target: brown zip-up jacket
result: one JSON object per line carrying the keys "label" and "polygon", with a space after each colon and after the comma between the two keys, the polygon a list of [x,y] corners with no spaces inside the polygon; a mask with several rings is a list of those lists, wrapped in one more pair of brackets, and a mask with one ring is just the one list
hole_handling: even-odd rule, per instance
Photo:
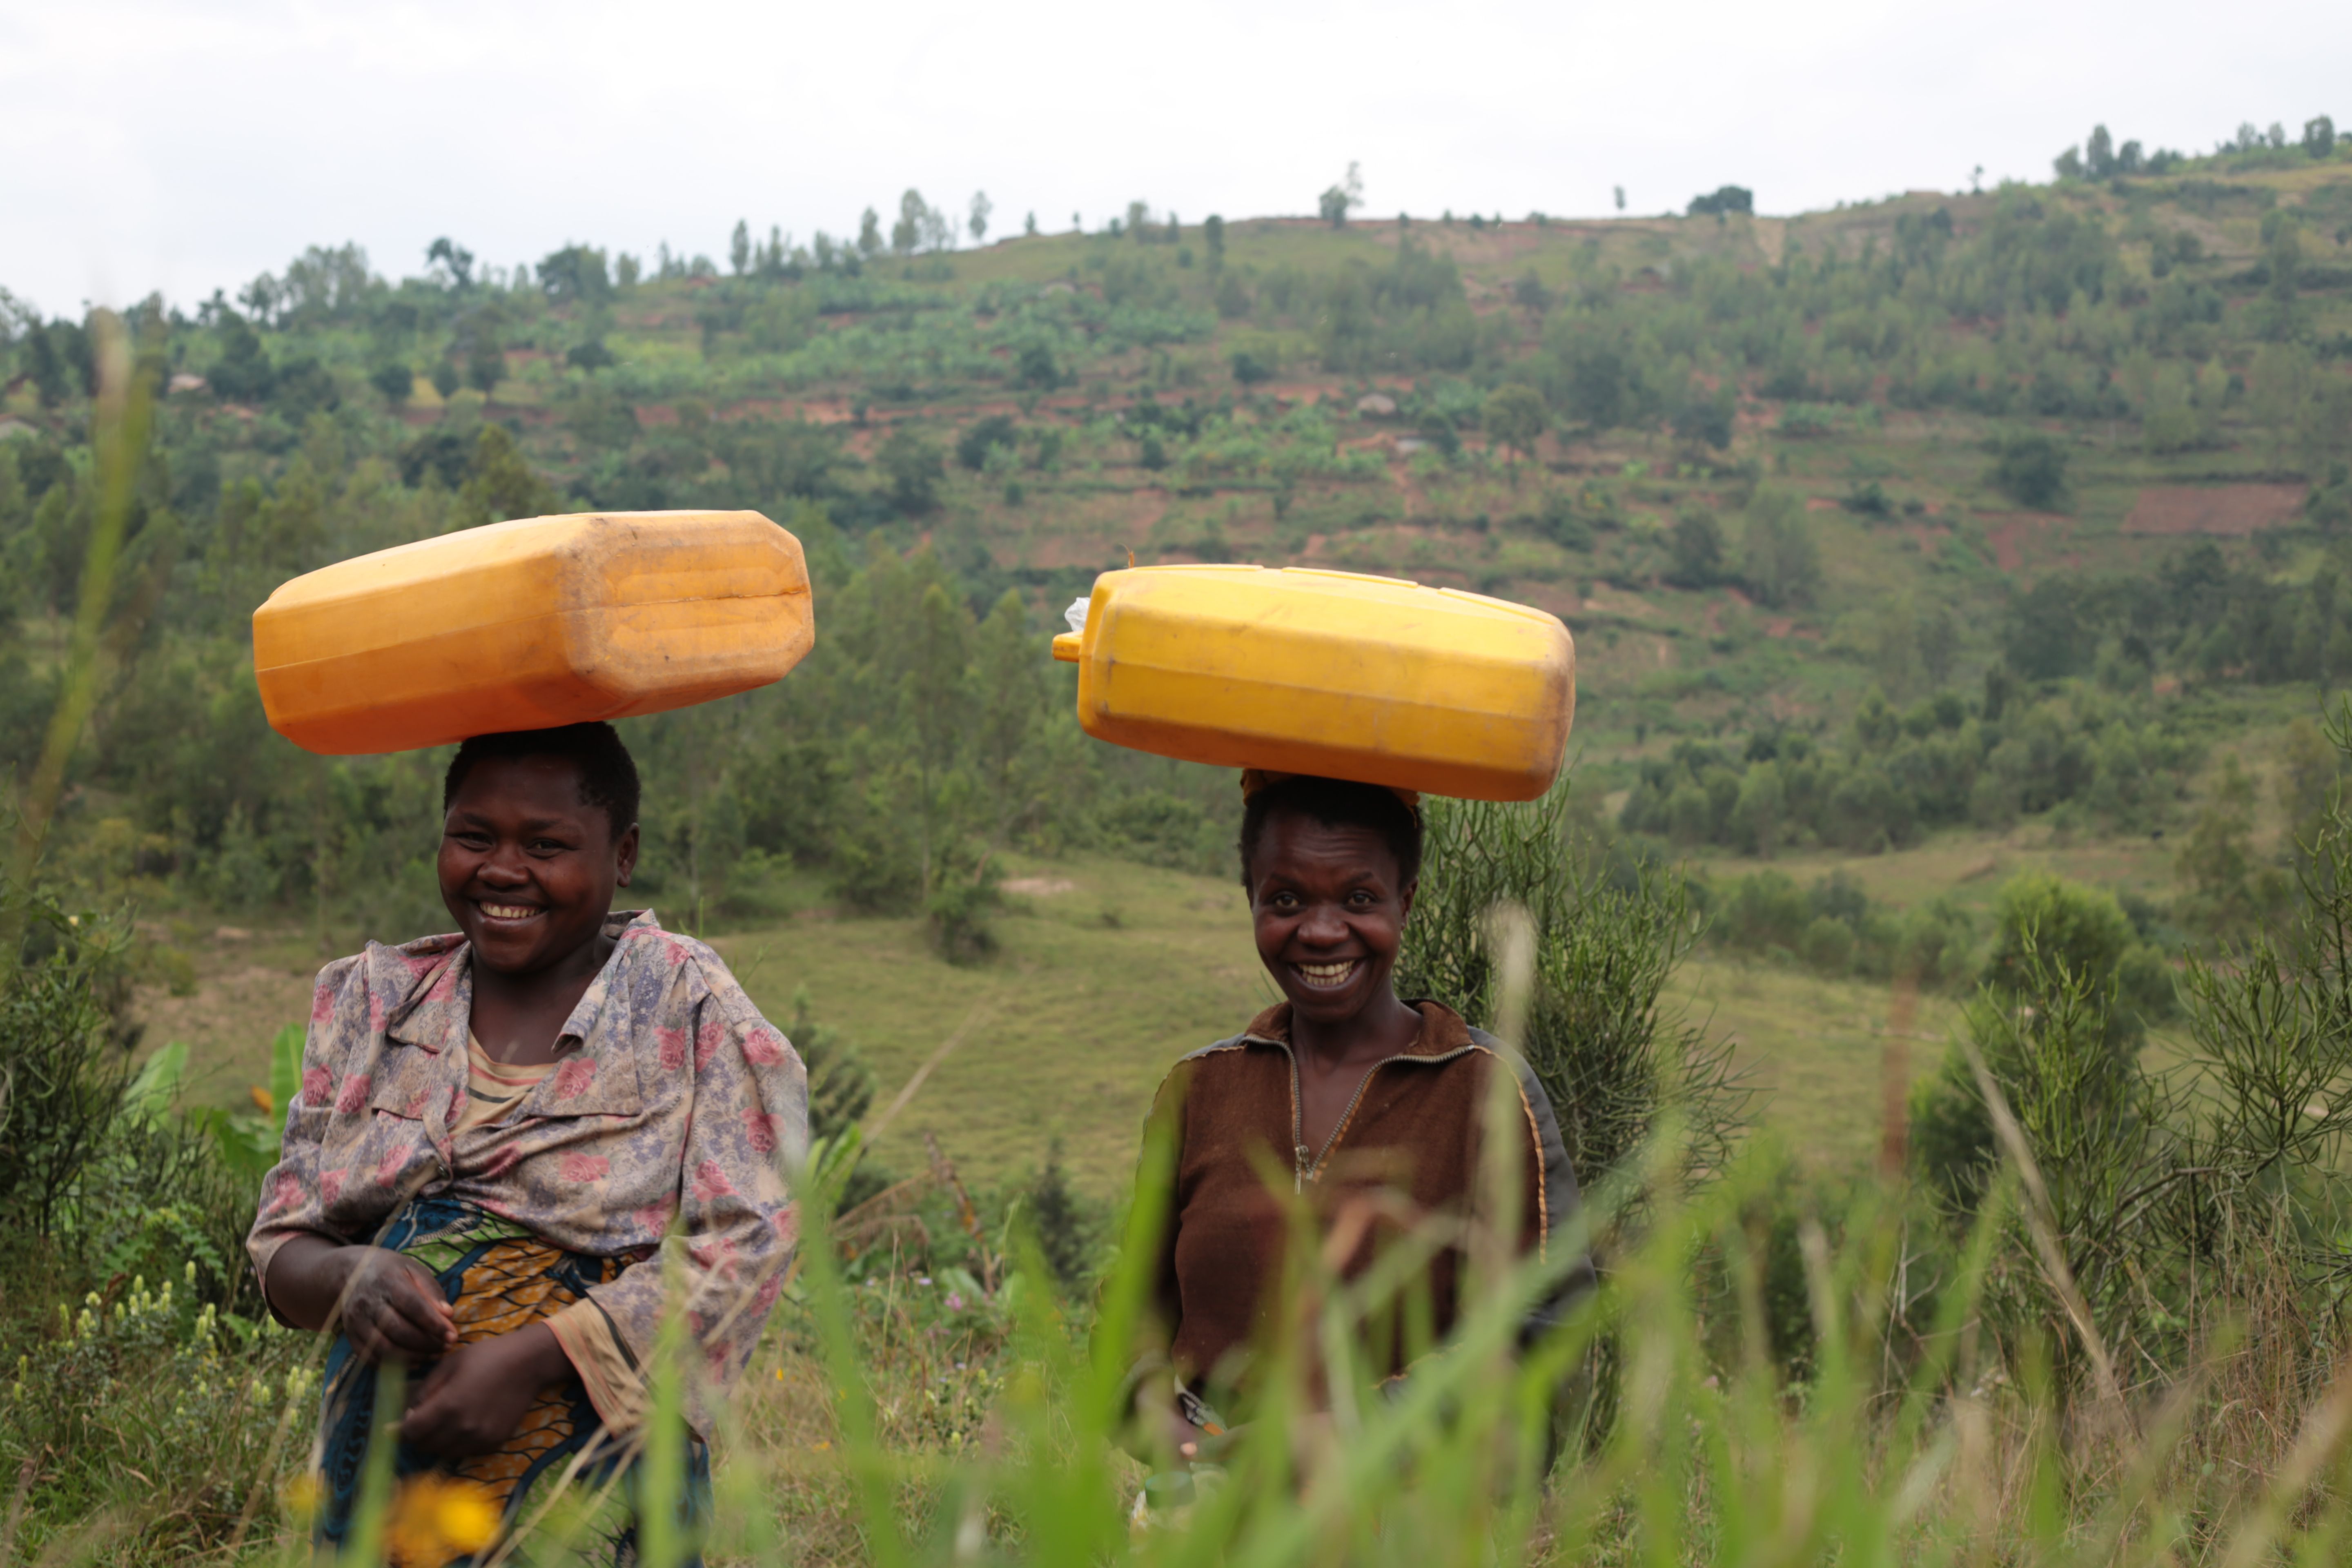
{"label": "brown zip-up jacket", "polygon": [[[1280,1298],[1287,1238],[1281,1188],[1307,1197],[1327,1247],[1349,1244],[1339,1272],[1353,1280],[1409,1226],[1429,1219],[1461,1231],[1473,1222],[1488,1089],[1496,1070],[1510,1072],[1516,1090],[1511,1134],[1524,1138],[1517,1250],[1538,1255],[1569,1236],[1578,1192],[1552,1107],[1538,1080],[1521,1058],[1440,1003],[1422,1000],[1423,1030],[1411,1047],[1371,1067],[1323,1150],[1307,1149],[1300,1130],[1299,1089],[1286,1002],[1260,1014],[1244,1033],[1186,1056],[1161,1084],[1150,1115],[1174,1144],[1173,1175],[1155,1284],[1156,1329],[1140,1373],[1163,1354],[1184,1386],[1247,1394],[1251,1352],[1265,1346]],[[1408,1300],[1375,1325],[1371,1355],[1384,1376],[1402,1373],[1413,1353],[1444,1340],[1456,1319],[1468,1261],[1459,1242],[1448,1242],[1426,1268],[1427,1318]],[[1582,1259],[1525,1325],[1525,1338],[1542,1331],[1592,1278]]]}

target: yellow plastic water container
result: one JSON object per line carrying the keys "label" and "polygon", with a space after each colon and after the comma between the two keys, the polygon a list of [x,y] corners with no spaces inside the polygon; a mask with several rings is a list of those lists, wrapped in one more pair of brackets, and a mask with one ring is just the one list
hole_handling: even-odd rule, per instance
{"label": "yellow plastic water container", "polygon": [[755,511],[669,511],[553,516],[491,524],[357,557],[289,581],[277,589],[252,618],[255,669],[268,719],[279,733],[310,752],[336,755],[388,752],[456,742],[472,735],[638,715],[694,704],[777,681],[806,654],[814,639],[810,588],[803,549],[793,535]]}
{"label": "yellow plastic water container", "polygon": [[1178,565],[1113,571],[1096,580],[1081,630],[1055,638],[1055,657],[1079,664],[1078,718],[1087,734],[1133,749],[1202,763],[1339,777],[1459,797],[1512,801],[1540,796],[1559,774],[1573,718],[1575,652],[1568,629],[1551,614],[1482,595],[1343,572],[1245,565]]}

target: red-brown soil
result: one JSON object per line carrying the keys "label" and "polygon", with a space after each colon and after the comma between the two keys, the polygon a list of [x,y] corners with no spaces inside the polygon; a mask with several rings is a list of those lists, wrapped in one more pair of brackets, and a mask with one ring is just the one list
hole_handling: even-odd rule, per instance
{"label": "red-brown soil", "polygon": [[2120,530],[2126,535],[2243,537],[2289,522],[2302,508],[2307,492],[2305,485],[2286,483],[2244,483],[2198,487],[2155,487],[2142,489]]}

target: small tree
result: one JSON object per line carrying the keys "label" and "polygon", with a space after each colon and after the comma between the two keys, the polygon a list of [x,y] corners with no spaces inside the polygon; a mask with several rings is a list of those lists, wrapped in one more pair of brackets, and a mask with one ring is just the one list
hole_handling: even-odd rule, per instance
{"label": "small tree", "polygon": [[971,629],[968,610],[936,580],[924,590],[910,625],[897,629],[908,658],[904,696],[921,792],[919,816],[923,895],[929,900],[940,877],[947,831],[939,787],[959,752],[971,706],[969,656]]}
{"label": "small tree", "polygon": [[553,513],[560,509],[560,497],[529,465],[510,433],[501,424],[484,424],[454,507],[454,520],[459,528]]}
{"label": "small tree", "polygon": [[1213,214],[1204,220],[1202,226],[1202,239],[1208,269],[1213,272],[1223,268],[1225,247],[1225,224],[1221,216]]}
{"label": "small tree", "polygon": [[1651,866],[1613,867],[1580,834],[1566,776],[1541,801],[1519,805],[1432,798],[1425,803],[1428,852],[1395,978],[1399,994],[1444,1000],[1475,1025],[1494,1028],[1503,997],[1493,915],[1513,904],[1527,912],[1535,936],[1532,994],[1516,1047],[1531,1064],[1553,1104],[1577,1178],[1589,1191],[1642,1145],[1670,1105],[1678,1117],[1682,1168],[1695,1173],[1719,1170],[1744,1121],[1748,1095],[1732,1067],[1728,1046],[1677,1016],[1661,998],[1700,925],[1682,879]]}
{"label": "small tree", "polygon": [[885,247],[877,214],[870,205],[862,214],[856,245],[857,252],[865,258],[871,258],[880,255]]}
{"label": "small tree", "polygon": [[2086,171],[2093,178],[2107,178],[2116,172],[2116,158],[2112,137],[2107,128],[2103,124],[2095,127],[2084,145],[2084,163]]}
{"label": "small tree", "polygon": [[1711,586],[1722,578],[1724,545],[1721,525],[1711,512],[1694,507],[1680,513],[1669,536],[1670,567],[1665,579],[1677,586],[1695,589]]}
{"label": "small tree", "polygon": [[388,362],[379,365],[371,373],[370,383],[394,407],[404,405],[413,392],[414,374],[405,363]]}
{"label": "small tree", "polygon": [[1481,411],[1481,424],[1492,440],[1522,458],[1531,458],[1549,424],[1549,411],[1540,393],[1527,385],[1513,384],[1501,386],[1489,395]]}
{"label": "small tree", "polygon": [[1032,632],[1026,609],[1016,590],[1008,588],[980,628],[974,640],[974,673],[978,689],[972,748],[983,784],[995,800],[998,832],[1009,832],[1019,815],[1042,809],[1024,763],[1045,711],[1045,665],[1039,656],[1041,639]]}
{"label": "small tree", "polygon": [[456,289],[461,291],[469,287],[472,281],[473,253],[458,246],[446,236],[437,238],[429,246],[426,254],[428,264],[441,268]]}
{"label": "small tree", "polygon": [[747,221],[740,218],[730,236],[729,255],[731,270],[738,277],[745,275],[750,268],[752,252],[752,243]]}
{"label": "small tree", "polygon": [[996,414],[983,416],[966,428],[957,440],[956,454],[959,464],[975,473],[985,468],[990,451],[996,447],[1013,447],[1018,439],[1018,426],[1010,416]]}
{"label": "small tree", "polygon": [[1318,210],[1322,219],[1335,228],[1344,227],[1350,211],[1362,204],[1362,189],[1359,164],[1351,160],[1343,181],[1327,189],[1318,199]]}
{"label": "small tree", "polygon": [[2058,509],[2064,500],[2067,452],[2056,438],[2041,432],[2013,434],[2001,441],[1996,449],[1996,460],[1988,477],[1991,484],[2019,506],[2040,511]]}
{"label": "small tree", "polygon": [[2298,289],[2298,279],[2302,266],[2301,227],[2292,213],[2280,209],[2265,215],[2262,231],[2265,245],[2265,263],[2268,272],[2267,296],[2278,308],[2278,316],[2273,324],[2273,336],[2284,337],[2289,332]]}
{"label": "small tree", "polygon": [[2331,117],[2321,114],[2305,122],[2301,140],[2305,153],[2315,159],[2326,159],[2333,154],[2336,139],[2336,132]]}
{"label": "small tree", "polygon": [[921,247],[931,226],[931,214],[929,205],[917,190],[910,188],[902,193],[898,215],[891,228],[889,244],[892,254],[902,257],[911,256]]}
{"label": "small tree", "polygon": [[505,374],[504,352],[493,331],[486,326],[477,330],[468,347],[467,368],[467,378],[469,384],[487,395],[492,393]]}
{"label": "small tree", "polygon": [[1677,437],[1695,445],[1702,444],[1719,451],[1729,448],[1734,430],[1735,403],[1731,387],[1727,384],[1712,393],[1695,385],[1673,416],[1673,427]]}
{"label": "small tree", "polygon": [[2255,856],[2252,843],[2254,790],[2234,752],[2225,754],[2223,768],[2206,804],[2176,853],[2176,871],[2185,888],[2179,908],[2182,924],[2221,942],[2243,942],[2287,903],[2292,890],[2285,872]]}
{"label": "small tree", "polygon": [[551,253],[536,266],[540,286],[550,300],[561,303],[598,303],[609,299],[613,291],[604,251],[576,243]]}
{"label": "small tree", "polygon": [[937,505],[937,486],[945,468],[937,447],[908,428],[895,428],[877,454],[877,461],[885,475],[892,504],[902,514],[911,516],[928,512]]}
{"label": "small tree", "polygon": [[[982,242],[988,231],[992,205],[985,191],[974,193],[971,199],[968,220],[968,229],[975,245]],[[1031,227],[1034,233],[1034,219]]]}
{"label": "small tree", "polygon": [[1782,608],[1810,604],[1819,590],[1821,572],[1818,552],[1798,499],[1789,493],[1759,489],[1749,502],[1741,542],[1741,575],[1749,593],[1769,607]]}
{"label": "small tree", "polygon": [[1049,345],[1034,342],[1023,346],[1016,357],[1015,363],[1017,382],[1022,387],[1047,391],[1052,390],[1060,384],[1061,374],[1058,363]]}
{"label": "small tree", "polygon": [[1024,1194],[1028,1220],[1047,1266],[1064,1289],[1074,1291],[1085,1285],[1094,1269],[1097,1250],[1096,1216],[1090,1214],[1068,1177],[1059,1136],[1049,1141],[1046,1163]]}

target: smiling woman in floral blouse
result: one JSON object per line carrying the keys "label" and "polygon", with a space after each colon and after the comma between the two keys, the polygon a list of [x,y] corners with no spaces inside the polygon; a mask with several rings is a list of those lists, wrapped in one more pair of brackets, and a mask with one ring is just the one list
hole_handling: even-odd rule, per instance
{"label": "smiling woman in floral blouse", "polygon": [[[706,1487],[710,1396],[742,1371],[781,1288],[796,1226],[780,1170],[805,1144],[806,1091],[803,1064],[707,946],[662,930],[652,913],[612,910],[637,860],[638,777],[613,729],[599,723],[469,740],[449,766],[437,877],[460,933],[365,951],[323,970],[314,996],[300,1090],[289,1106],[281,1163],[268,1173],[248,1247],[271,1310],[298,1327],[334,1331],[322,1418],[321,1538],[339,1543],[348,1528],[373,1417],[376,1363],[395,1360],[415,1368],[394,1468],[402,1478],[435,1471],[483,1487],[512,1522],[538,1485],[572,1472],[593,1482],[628,1464],[647,1410],[643,1378],[666,1305],[658,1244],[675,1227],[684,1237],[677,1295],[697,1354],[687,1401],[696,1490]],[[614,1549],[629,1555],[634,1521],[614,1521]]]}

